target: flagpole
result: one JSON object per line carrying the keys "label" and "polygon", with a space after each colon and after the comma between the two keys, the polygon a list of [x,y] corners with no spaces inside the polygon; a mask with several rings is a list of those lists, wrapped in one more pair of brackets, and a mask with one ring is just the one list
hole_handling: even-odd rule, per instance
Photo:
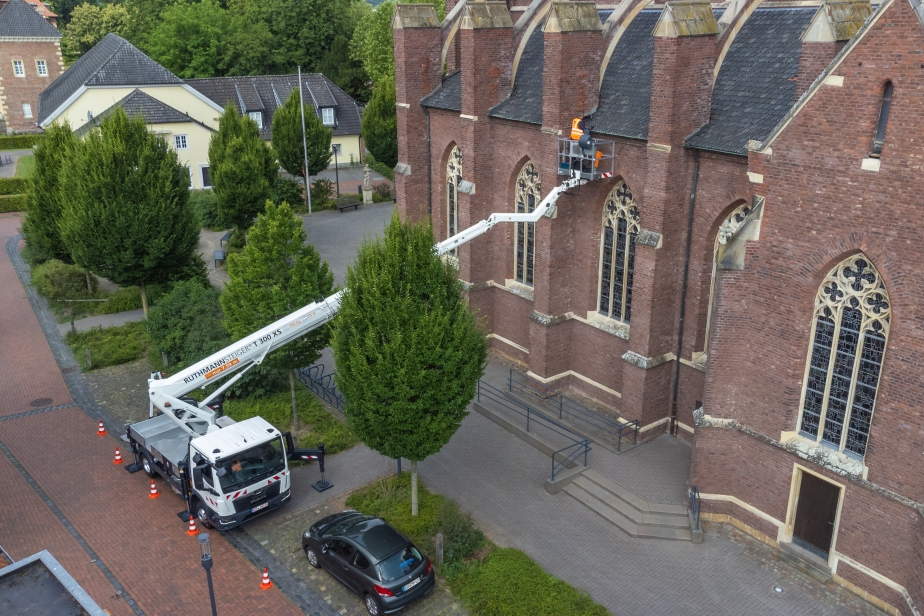
{"label": "flagpole", "polygon": [[306,200],[310,215],[312,212],[312,206],[310,192],[307,147],[305,125],[304,104],[302,98],[303,94],[300,68],[300,64],[298,67],[299,97],[301,115],[302,130],[303,142],[304,166],[304,173],[306,196]]}

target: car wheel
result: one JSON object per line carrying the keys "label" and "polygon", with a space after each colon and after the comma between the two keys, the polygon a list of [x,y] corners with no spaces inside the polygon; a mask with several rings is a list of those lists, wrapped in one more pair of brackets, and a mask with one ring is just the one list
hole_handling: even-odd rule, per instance
{"label": "car wheel", "polygon": [[320,563],[317,554],[313,548],[306,546],[305,551],[306,557],[310,565],[315,568],[321,568]]}
{"label": "car wheel", "polygon": [[364,602],[367,610],[371,616],[378,616],[381,614],[381,610],[378,599],[371,594],[367,594],[365,597]]}
{"label": "car wheel", "polygon": [[196,516],[204,527],[210,529],[214,528],[208,517],[208,510],[200,500],[196,502]]}
{"label": "car wheel", "polygon": [[146,452],[142,452],[142,461],[141,461],[143,469],[148,476],[148,477],[153,478],[157,476],[156,468],[154,464],[153,460],[150,455]]}

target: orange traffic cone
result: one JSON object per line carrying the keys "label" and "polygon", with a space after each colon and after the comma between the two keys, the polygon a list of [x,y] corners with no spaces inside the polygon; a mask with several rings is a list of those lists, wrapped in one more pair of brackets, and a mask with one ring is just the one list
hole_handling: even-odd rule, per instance
{"label": "orange traffic cone", "polygon": [[189,527],[186,533],[190,536],[196,536],[199,532],[196,526],[194,521],[194,517],[190,514],[189,521]]}
{"label": "orange traffic cone", "polygon": [[123,461],[119,448],[117,447],[115,452],[115,456],[113,462],[113,464],[121,464]]}
{"label": "orange traffic cone", "polygon": [[157,489],[154,481],[152,479],[149,497],[150,499],[154,499],[159,498],[160,494]]}
{"label": "orange traffic cone", "polygon": [[260,585],[261,590],[268,590],[274,586],[273,582],[269,580],[268,572],[266,567],[264,567],[263,574],[263,579]]}
{"label": "orange traffic cone", "polygon": [[107,433],[104,427],[102,420],[99,420],[98,430],[97,432],[97,436],[103,436],[107,434]]}

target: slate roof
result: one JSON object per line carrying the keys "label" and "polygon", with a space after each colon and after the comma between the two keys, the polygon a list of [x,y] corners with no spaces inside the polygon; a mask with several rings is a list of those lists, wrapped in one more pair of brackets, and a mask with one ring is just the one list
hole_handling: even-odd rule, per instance
{"label": "slate roof", "polygon": [[39,111],[38,122],[42,123],[69,98],[83,86],[113,86],[165,84],[183,84],[181,80],[121,37],[110,33],[66,70],[39,95]]}
{"label": "slate roof", "polygon": [[140,115],[150,124],[163,124],[192,122],[204,127],[213,132],[213,129],[166,104],[137,89],[136,89],[75,131],[79,135],[86,133],[92,128],[99,125],[102,120],[112,114],[120,106],[130,119]]}
{"label": "slate roof", "polygon": [[[260,132],[262,139],[271,139],[272,116],[298,86],[298,74],[282,75],[223,77],[196,79],[187,79],[186,83],[217,104],[223,107],[230,102],[243,114],[249,111],[262,111],[264,126]],[[302,73],[303,100],[314,103],[316,114],[320,117],[322,107],[334,107],[337,124],[333,129],[333,136],[361,134],[361,118],[358,103],[320,73]]]}
{"label": "slate roof", "polygon": [[10,0],[0,11],[0,37],[43,38],[60,39],[63,35],[43,17],[38,13],[34,7],[30,6],[23,0]]}
{"label": "slate roof", "polygon": [[440,86],[430,94],[425,97],[420,103],[425,107],[429,107],[461,112],[461,70],[456,70],[443,78]]}
{"label": "slate roof", "polygon": [[653,31],[662,10],[643,10],[632,21],[615,47],[601,84],[600,96],[597,110],[588,123],[596,133],[640,139],[647,139],[648,133],[654,45]]}
{"label": "slate roof", "polygon": [[687,147],[737,154],[746,155],[748,140],[763,141],[796,102],[796,77],[798,72],[801,49],[800,37],[816,12],[818,7],[800,8],[758,8],[746,22],[729,49],[720,71],[713,91],[710,121],[689,137],[686,143]]}
{"label": "slate roof", "polygon": [[488,116],[542,125],[544,52],[544,34],[541,28],[536,28],[526,43],[518,65],[513,88],[508,98],[489,110]]}

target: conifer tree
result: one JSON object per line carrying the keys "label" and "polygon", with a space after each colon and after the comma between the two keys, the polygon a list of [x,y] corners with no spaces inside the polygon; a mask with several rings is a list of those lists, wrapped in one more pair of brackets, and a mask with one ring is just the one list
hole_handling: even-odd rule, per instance
{"label": "conifer tree", "polygon": [[417,515],[416,487],[417,462],[437,453],[459,428],[486,363],[487,347],[485,338],[468,306],[454,268],[433,252],[434,236],[430,225],[403,224],[395,214],[386,230],[384,240],[367,241],[361,248],[354,265],[347,270],[346,285],[331,342],[337,367],[336,381],[347,402],[346,414],[352,430],[370,447],[387,456],[408,458],[412,464],[412,514]]}
{"label": "conifer tree", "polygon": [[246,230],[271,196],[278,172],[274,156],[268,145],[261,139],[256,123],[248,117],[242,117],[234,106],[229,103],[220,119],[218,132],[212,136],[209,147],[209,167],[219,214],[222,220],[242,231]]}
{"label": "conifer tree", "polygon": [[[331,294],[333,287],[333,274],[311,244],[305,245],[306,236],[301,219],[294,214],[287,203],[276,206],[269,200],[249,232],[249,241],[242,254],[230,254],[227,265],[230,280],[220,298],[225,318],[225,326],[235,340],[245,337],[304,306]],[[298,419],[295,389],[295,370],[309,366],[318,359],[329,338],[329,326],[325,325],[283,346],[269,355],[263,364],[288,372],[292,394],[293,416],[293,429],[298,430]]]}
{"label": "conifer tree", "polygon": [[35,168],[30,184],[28,196],[28,209],[22,227],[22,233],[27,243],[31,257],[34,261],[39,262],[56,259],[66,262],[72,262],[71,255],[62,241],[58,226],[62,211],[61,170],[64,162],[70,155],[77,142],[77,140],[67,122],[63,124],[54,124],[45,130],[45,136],[35,150]]}
{"label": "conifer tree", "polygon": [[163,138],[149,132],[142,117],[129,119],[120,107],[73,147],[62,168],[62,213],[59,226],[62,239],[76,264],[121,286],[139,285],[145,316],[148,311],[146,288],[148,284],[166,281],[196,263],[199,229],[195,215],[188,203],[189,191],[189,172]]}
{"label": "conifer tree", "polygon": [[[272,145],[280,166],[293,176],[305,177],[301,116],[299,105],[299,93],[296,88],[290,95],[283,106],[275,112],[272,125]],[[305,124],[305,144],[307,144],[308,164],[307,176],[315,175],[327,168],[332,157],[331,144],[332,130],[324,125],[311,104],[304,104]]]}
{"label": "conifer tree", "polygon": [[375,159],[391,168],[398,163],[396,104],[396,94],[394,76],[388,76],[383,78],[377,83],[368,106],[363,114],[361,122],[362,134],[366,147]]}

